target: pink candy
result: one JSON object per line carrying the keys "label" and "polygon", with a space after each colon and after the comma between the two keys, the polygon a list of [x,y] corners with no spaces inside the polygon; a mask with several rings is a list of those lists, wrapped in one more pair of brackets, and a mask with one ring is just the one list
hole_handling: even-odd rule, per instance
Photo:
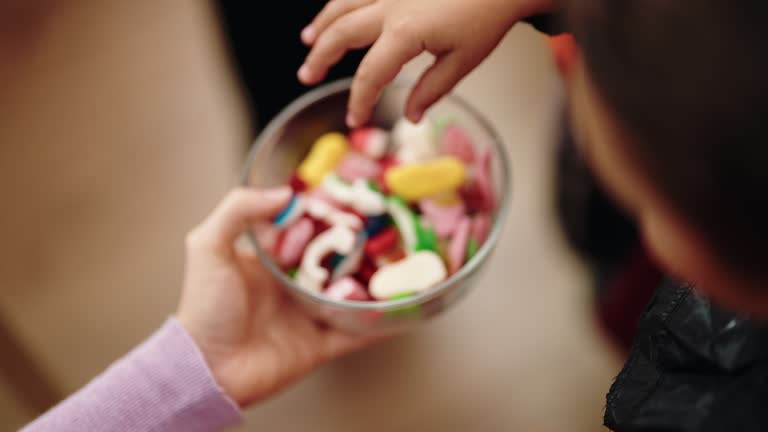
{"label": "pink candy", "polygon": [[381,158],[387,151],[389,143],[389,134],[382,129],[372,127],[353,130],[349,136],[350,146],[357,151],[375,159]]}
{"label": "pink candy", "polygon": [[475,152],[475,146],[472,141],[463,128],[453,125],[446,127],[441,140],[441,152],[445,155],[455,156],[468,164],[474,163],[476,157]]}
{"label": "pink candy", "polygon": [[486,149],[476,161],[474,168],[474,176],[461,190],[461,195],[470,209],[477,211],[490,211],[494,209],[496,205],[496,200],[490,175],[491,151]]}
{"label": "pink candy", "polygon": [[483,210],[489,211],[495,208],[496,202],[492,181],[490,176],[491,152],[489,148],[482,153],[477,161],[476,171],[476,179],[482,199],[483,205]]}
{"label": "pink candy", "polygon": [[467,246],[469,241],[470,227],[471,223],[468,217],[464,216],[459,223],[451,240],[448,250],[449,272],[452,274],[458,271],[463,266],[466,256]]}
{"label": "pink candy", "polygon": [[462,218],[465,214],[465,207],[462,203],[448,207],[443,206],[430,199],[422,199],[419,204],[421,210],[423,214],[430,223],[438,236],[441,238],[446,238],[453,234]]}
{"label": "pink candy", "polygon": [[316,188],[312,190],[303,194],[306,198],[319,200],[326,203],[336,207],[340,204],[327,192],[322,188]]}
{"label": "pink candy", "polygon": [[355,153],[348,153],[340,163],[335,172],[344,180],[350,183],[357,179],[371,179],[376,178],[381,175],[382,171],[380,164],[368,157]]}
{"label": "pink candy", "polygon": [[344,277],[333,283],[329,286],[325,292],[325,295],[330,298],[335,300],[360,301],[369,301],[370,297],[362,284],[352,277]]}
{"label": "pink candy", "polygon": [[474,217],[472,222],[471,233],[471,238],[476,241],[478,245],[482,245],[486,240],[489,234],[491,226],[491,219],[489,215],[485,213],[481,213]]}
{"label": "pink candy", "polygon": [[310,219],[305,217],[287,228],[278,250],[277,257],[281,265],[288,266],[293,266],[298,264],[306,247],[313,237],[315,231],[314,224]]}

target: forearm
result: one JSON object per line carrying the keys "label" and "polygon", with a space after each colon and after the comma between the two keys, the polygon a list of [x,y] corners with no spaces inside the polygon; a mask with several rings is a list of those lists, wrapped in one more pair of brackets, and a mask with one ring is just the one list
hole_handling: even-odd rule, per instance
{"label": "forearm", "polygon": [[191,338],[175,319],[169,319],[163,327],[143,343],[79,391],[23,429],[22,432],[104,430],[133,432],[166,430],[203,431],[215,431],[237,423],[240,419],[239,409],[221,390],[212,376],[202,355]]}

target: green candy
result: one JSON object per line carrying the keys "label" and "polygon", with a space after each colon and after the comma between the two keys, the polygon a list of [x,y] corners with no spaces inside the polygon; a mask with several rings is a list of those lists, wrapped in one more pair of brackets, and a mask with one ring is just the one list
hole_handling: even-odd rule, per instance
{"label": "green candy", "polygon": [[479,247],[477,241],[474,239],[470,239],[467,245],[466,258],[466,262],[468,262],[477,252]]}
{"label": "green candy", "polygon": [[299,267],[291,269],[287,274],[291,279],[295,279],[299,269],[298,270],[298,268]]}
{"label": "green candy", "polygon": [[382,193],[378,185],[375,181],[371,180],[368,180],[367,182],[367,186],[372,190],[376,192]]}
{"label": "green candy", "polygon": [[444,116],[434,121],[434,128],[437,136],[440,137],[442,136],[446,128],[454,123],[455,123],[455,118],[451,116]]}
{"label": "green candy", "polygon": [[[392,318],[400,319],[417,318],[421,315],[421,305],[413,305],[400,308],[385,312],[385,316]],[[391,297],[393,298],[388,299],[392,301],[405,299],[409,298],[414,297],[414,294],[409,293],[405,293]]]}
{"label": "green candy", "polygon": [[334,253],[330,258],[330,265],[332,269],[335,269],[340,263],[344,261],[345,258],[346,257],[337,253]]}
{"label": "green candy", "polygon": [[415,248],[415,251],[430,251],[437,252],[437,236],[435,232],[430,228],[422,221],[418,221],[416,225],[416,234],[417,240]]}

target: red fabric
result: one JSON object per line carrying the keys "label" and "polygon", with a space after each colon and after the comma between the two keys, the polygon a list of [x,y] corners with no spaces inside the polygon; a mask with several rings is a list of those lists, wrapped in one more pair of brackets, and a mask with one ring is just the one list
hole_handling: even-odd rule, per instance
{"label": "red fabric", "polygon": [[549,37],[549,43],[558,69],[563,76],[567,77],[570,73],[577,54],[577,45],[571,34],[563,34],[561,35]]}
{"label": "red fabric", "polygon": [[631,255],[624,265],[606,284],[598,301],[597,316],[600,325],[608,338],[620,348],[628,352],[631,348],[637,328],[637,324],[647,304],[662,281],[664,276],[663,272],[654,264],[644,248],[640,247],[636,252]]}

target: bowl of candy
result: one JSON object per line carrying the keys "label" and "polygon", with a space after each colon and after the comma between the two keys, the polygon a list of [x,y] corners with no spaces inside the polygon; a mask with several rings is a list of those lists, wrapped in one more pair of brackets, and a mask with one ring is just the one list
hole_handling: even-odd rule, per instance
{"label": "bowl of candy", "polygon": [[402,111],[412,86],[400,82],[390,85],[383,93],[369,126],[351,131],[344,124],[351,80],[345,80],[321,86],[295,101],[266,126],[251,149],[242,182],[249,187],[272,187],[289,183],[294,191],[291,201],[270,224],[271,235],[249,234],[265,266],[309,313],[337,328],[360,334],[386,334],[408,329],[450,308],[471,289],[499,239],[510,200],[510,174],[505,147],[492,127],[473,107],[455,95],[448,95],[432,108],[418,125],[405,120]]}

